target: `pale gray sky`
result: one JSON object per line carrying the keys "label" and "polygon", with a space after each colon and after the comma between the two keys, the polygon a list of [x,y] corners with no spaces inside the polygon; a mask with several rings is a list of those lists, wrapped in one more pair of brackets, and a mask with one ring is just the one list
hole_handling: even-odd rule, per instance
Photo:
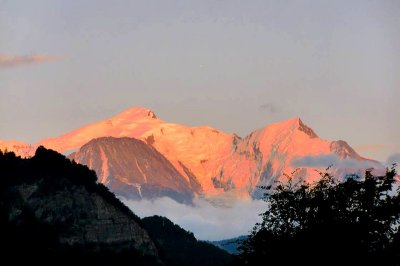
{"label": "pale gray sky", "polygon": [[254,129],[273,122],[299,116],[324,139],[345,139],[362,154],[384,161],[390,154],[400,151],[400,15],[400,1],[316,1],[224,1],[152,0],[138,1],[39,1],[0,0],[0,139],[13,139],[29,142],[60,134],[90,122],[107,118],[131,106],[143,106],[151,109],[164,120],[193,125],[207,125],[244,136]]}

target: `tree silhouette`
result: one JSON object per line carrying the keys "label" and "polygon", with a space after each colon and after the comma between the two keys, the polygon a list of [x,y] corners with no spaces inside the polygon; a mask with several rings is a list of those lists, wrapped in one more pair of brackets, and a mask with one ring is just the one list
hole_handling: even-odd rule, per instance
{"label": "tree silhouette", "polygon": [[181,265],[199,266],[210,265],[225,265],[232,260],[232,256],[225,251],[207,242],[197,240],[193,233],[185,230],[164,217],[158,216],[149,217],[143,218],[144,227],[149,233],[151,238],[154,240],[160,251],[160,255],[167,264],[176,266]]}
{"label": "tree silhouette", "polygon": [[[18,157],[12,152],[4,153],[0,150],[0,261],[5,265],[9,265],[8,261],[15,265],[132,265],[163,265],[167,266],[184,265],[225,265],[231,260],[231,255],[208,243],[196,240],[193,234],[184,230],[164,217],[150,217],[142,220],[137,216],[126,206],[105,186],[97,182],[96,174],[86,166],[77,163],[54,151],[40,146],[32,158],[24,158]],[[146,246],[145,241],[147,237],[136,233],[138,240],[142,239],[143,249],[138,249],[132,246],[130,241],[117,242],[113,241],[108,242],[90,241],[72,244],[59,241],[64,236],[85,234],[83,229],[88,227],[97,222],[107,225],[105,231],[112,230],[112,225],[117,222],[122,215],[128,216],[131,220],[129,224],[137,223],[146,230],[157,248],[157,255],[148,254],[144,253]],[[109,219],[105,219],[96,213],[91,212],[93,205],[83,200],[89,198],[102,199],[121,211]],[[62,207],[66,201],[72,203],[70,208]],[[77,194],[85,197],[75,198]]]}
{"label": "tree silhouette", "polygon": [[351,263],[369,265],[399,265],[400,261],[399,237],[400,213],[400,202],[399,189],[396,189],[396,170],[395,165],[382,176],[372,175],[372,169],[367,170],[364,178],[354,175],[347,176],[344,182],[339,182],[330,174],[326,172],[320,173],[322,179],[311,185],[301,181],[296,183],[291,176],[286,184],[279,183],[273,191],[270,187],[261,187],[265,190],[264,199],[268,206],[267,211],[261,214],[262,222],[255,225],[248,239],[242,243],[240,248],[241,252],[237,263],[252,265],[261,261],[315,265],[326,264],[336,264],[345,265]]}
{"label": "tree silhouette", "polygon": [[[91,220],[87,220],[91,204],[75,204],[69,209],[63,209],[56,204],[46,205],[46,200],[50,199],[55,203],[72,200],[75,191],[91,196],[100,197],[119,210],[133,221],[142,226],[142,221],[111,192],[104,185],[97,183],[96,173],[85,166],[72,162],[64,156],[54,151],[39,147],[33,158],[24,158],[18,157],[12,152],[0,153],[0,261],[4,264],[24,265],[29,264],[36,265],[163,265],[157,257],[148,255],[124,242],[118,243],[102,243],[90,242],[74,244],[65,243],[60,241],[60,237],[75,231],[80,232],[80,227],[90,226],[96,218],[92,216]],[[34,194],[29,195],[29,199],[23,197],[23,188],[36,186]],[[39,209],[42,214],[47,212],[52,215],[36,215]],[[55,219],[47,219],[42,217],[52,217]],[[64,195],[59,191],[65,191]]]}

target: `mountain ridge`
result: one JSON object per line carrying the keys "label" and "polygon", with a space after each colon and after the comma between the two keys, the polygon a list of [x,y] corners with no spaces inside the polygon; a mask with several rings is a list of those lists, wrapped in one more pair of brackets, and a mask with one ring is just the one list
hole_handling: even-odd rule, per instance
{"label": "mountain ridge", "polygon": [[[192,191],[194,195],[214,196],[229,192],[239,197],[257,196],[257,186],[262,185],[271,185],[282,179],[282,174],[292,172],[295,168],[292,161],[308,156],[335,155],[340,160],[346,160],[350,159],[356,162],[366,162],[372,165],[378,166],[377,162],[362,157],[344,141],[330,141],[322,139],[298,117],[292,118],[281,122],[277,122],[255,130],[243,138],[235,134],[231,134],[206,126],[189,127],[184,125],[162,121],[156,114],[149,109],[141,107],[132,107],[110,118],[93,123],[87,125],[53,138],[43,139],[33,146],[41,145],[62,152],[75,150],[75,154],[79,154],[84,145],[94,139],[104,137],[122,138],[127,137],[140,140],[152,147],[169,161],[183,179],[182,183],[199,184],[198,191]],[[319,178],[318,174],[310,167],[304,164],[296,176],[311,182]],[[104,161],[110,159],[99,150],[99,154],[92,154],[96,157],[75,159],[79,162],[89,164],[89,160],[98,160],[100,165],[108,165]],[[108,178],[104,176],[104,169],[97,168],[97,173],[103,183]],[[337,170],[343,172],[355,170],[350,168]],[[141,154],[135,154],[137,158]]]}
{"label": "mountain ridge", "polygon": [[[78,164],[53,150],[49,150],[41,146],[36,151],[32,158],[20,158],[12,152],[0,153],[0,230],[0,242],[2,259],[18,265],[32,264],[37,265],[161,265],[169,266],[180,265],[224,265],[232,259],[228,253],[210,244],[197,240],[193,234],[174,224],[165,217],[147,218],[141,219],[102,184],[98,182],[95,172],[86,166]],[[197,255],[203,259],[196,259],[193,254]]]}
{"label": "mountain ridge", "polygon": [[100,182],[107,185],[110,189],[119,195],[129,199],[151,199],[156,197],[169,196],[180,202],[190,203],[193,197],[193,192],[198,192],[198,188],[189,183],[173,166],[167,159],[152,146],[148,144],[144,141],[126,137],[119,138],[109,137],[102,137],[93,139],[81,147],[78,151],[73,153],[68,156],[70,159],[86,165],[90,168],[96,171]]}

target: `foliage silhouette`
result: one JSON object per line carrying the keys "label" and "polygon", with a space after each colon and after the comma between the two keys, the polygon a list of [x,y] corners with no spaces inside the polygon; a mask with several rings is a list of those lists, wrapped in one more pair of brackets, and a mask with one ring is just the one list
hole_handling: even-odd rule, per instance
{"label": "foliage silhouette", "polygon": [[331,264],[345,265],[350,264],[363,265],[399,265],[400,259],[400,251],[399,247],[400,235],[398,228],[400,221],[400,201],[399,190],[396,186],[396,171],[394,166],[383,175],[372,175],[372,169],[367,170],[364,178],[353,175],[347,176],[344,182],[340,182],[327,172],[320,172],[321,179],[312,185],[301,181],[295,182],[291,175],[286,183],[281,183],[273,190],[269,187],[261,187],[265,190],[264,199],[268,206],[267,211],[261,214],[262,222],[255,225],[249,237],[240,247],[241,252],[236,263],[250,265],[257,264],[261,261],[273,263],[287,264],[292,263],[312,265]]}
{"label": "foliage silhouette", "polygon": [[[172,265],[223,265],[231,259],[231,255],[210,244],[201,241],[197,241],[192,233],[187,232],[164,217],[152,217],[141,220],[127,207],[105,186],[97,182],[96,174],[86,166],[78,164],[62,155],[54,151],[39,147],[33,157],[25,159],[18,157],[12,152],[0,152],[0,258],[2,262],[9,261],[16,265],[20,265],[28,263],[36,265]],[[79,230],[83,227],[90,226],[93,220],[89,220],[87,216],[90,205],[84,204],[64,210],[58,201],[52,208],[42,208],[48,199],[53,199],[60,195],[60,201],[69,201],[73,193],[58,193],[63,191],[96,194],[128,216],[146,230],[157,247],[158,256],[148,255],[126,243],[95,243],[91,242],[71,245],[59,242],[60,236],[70,232],[67,230]],[[29,193],[29,187],[35,187],[33,194],[35,204],[27,204],[25,199],[23,193]],[[86,223],[82,224],[69,221],[69,217],[83,219]],[[54,213],[64,221],[47,220],[42,217],[55,217]],[[46,214],[39,217],[34,213],[39,210]]]}
{"label": "foliage silhouette", "polygon": [[184,265],[197,266],[204,265],[202,266],[211,265],[225,265],[231,261],[232,257],[229,253],[209,243],[202,241],[198,241],[191,232],[186,231],[166,218],[158,216],[149,217],[143,218],[144,227],[148,230],[152,239],[154,240],[160,251],[163,261],[167,262],[168,265],[177,265],[175,266]]}
{"label": "foliage silhouette", "polygon": [[[0,257],[3,263],[6,261],[16,265],[21,265],[27,263],[39,265],[161,265],[159,259],[153,256],[147,255],[125,243],[117,244],[101,244],[91,243],[70,245],[59,241],[61,235],[66,233],[73,228],[80,231],[80,226],[90,226],[90,221],[83,225],[77,224],[71,227],[68,217],[76,216],[79,210],[75,210],[75,214],[67,213],[61,208],[41,209],[42,202],[30,206],[23,198],[24,196],[19,189],[33,186],[38,187],[35,191],[35,198],[45,200],[61,191],[82,191],[82,193],[96,194],[136,222],[142,224],[141,219],[134,214],[131,210],[120,202],[104,185],[97,183],[96,173],[85,166],[72,162],[57,152],[40,147],[36,151],[34,158],[23,159],[10,152],[4,153],[0,151]],[[34,214],[38,211],[59,212],[59,217],[65,218],[64,222],[57,220],[43,220]],[[80,209],[79,213],[85,214],[85,210]],[[70,199],[60,197],[61,201]]]}
{"label": "foliage silhouette", "polygon": [[97,182],[97,177],[95,172],[84,165],[82,165],[68,159],[63,155],[55,151],[39,146],[34,157],[27,159],[23,159],[16,156],[13,152],[3,153],[0,150],[0,176],[1,188],[7,188],[7,186],[22,184],[28,184],[39,180],[43,180],[43,193],[47,193],[52,190],[62,187],[69,183],[76,185],[83,185],[88,191],[95,192],[100,195],[111,204],[118,207],[122,211],[126,213],[138,223],[141,224],[141,219],[136,215],[113,194],[107,187],[102,184]]}

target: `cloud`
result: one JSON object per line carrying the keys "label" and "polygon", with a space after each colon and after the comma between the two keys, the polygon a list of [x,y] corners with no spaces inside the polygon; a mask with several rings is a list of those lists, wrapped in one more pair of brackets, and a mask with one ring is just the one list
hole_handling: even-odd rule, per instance
{"label": "cloud", "polygon": [[160,198],[153,201],[146,200],[138,201],[133,201],[121,200],[134,212],[141,217],[145,217],[155,215],[160,215],[166,217],[186,230],[193,232],[196,238],[203,240],[218,240],[236,237],[240,235],[247,235],[255,224],[261,221],[259,214],[265,211],[266,207],[266,203],[260,200],[237,200],[229,203],[229,207],[225,204],[217,206],[203,199],[195,199],[193,206],[181,204],[169,198]]}
{"label": "cloud", "polygon": [[59,57],[48,55],[12,55],[0,54],[0,68],[6,68],[13,67],[30,64],[54,61],[59,59]]}
{"label": "cloud", "polygon": [[265,103],[259,106],[259,108],[263,110],[267,111],[271,113],[276,113],[280,112],[280,108],[278,108],[275,104],[271,103]]}
{"label": "cloud", "polygon": [[337,155],[333,154],[323,154],[316,156],[307,156],[294,158],[290,164],[294,167],[316,167],[314,168],[323,167],[325,168],[331,165],[335,168],[343,169],[344,168],[361,169],[372,168],[376,168],[380,165],[373,161],[363,160],[357,160],[349,158],[344,159],[340,159]]}
{"label": "cloud", "polygon": [[395,163],[398,165],[396,166],[400,166],[400,153],[393,153],[395,154],[391,154],[388,158],[386,162],[387,166],[390,166]]}

